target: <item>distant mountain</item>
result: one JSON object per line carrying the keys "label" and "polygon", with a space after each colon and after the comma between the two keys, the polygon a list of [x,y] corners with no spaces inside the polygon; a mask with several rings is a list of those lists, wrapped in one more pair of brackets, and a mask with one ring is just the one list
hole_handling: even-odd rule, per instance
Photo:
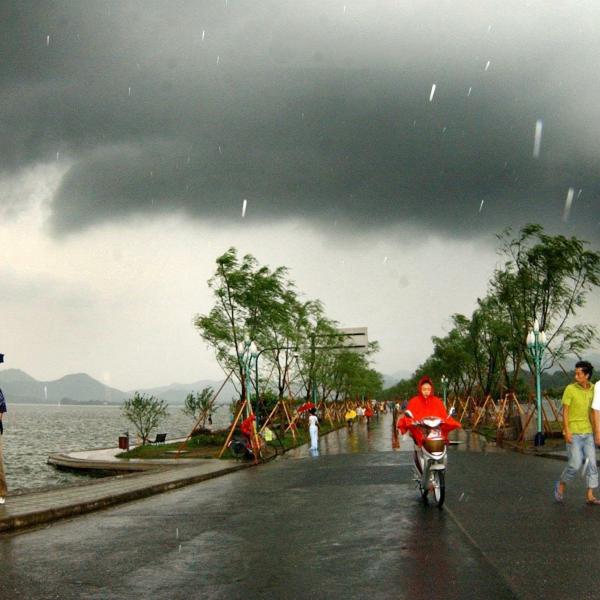
{"label": "distant mountain", "polygon": [[[132,390],[130,394],[134,391],[153,395],[164,400],[170,404],[183,404],[188,394],[194,392],[199,392],[206,387],[212,387],[215,394],[221,387],[224,380],[200,380],[189,384],[173,383],[167,386]],[[239,397],[232,383],[228,381],[219,394],[217,401],[218,404],[229,404],[233,398]]]}
{"label": "distant mountain", "polygon": [[[224,381],[202,380],[187,384],[174,383],[169,385],[145,389],[141,388],[127,392],[107,386],[85,373],[71,374],[54,381],[39,381],[19,369],[0,370],[0,386],[9,402],[58,404],[64,401],[65,404],[120,404],[132,395],[134,391],[153,395],[164,400],[170,404],[183,404],[187,395],[191,392],[200,392],[204,387],[211,386],[216,393]],[[238,393],[229,381],[224,387],[217,400],[217,404],[229,404]]]}
{"label": "distant mountain", "polygon": [[39,381],[19,369],[7,369],[0,372],[0,384],[6,397],[12,402],[21,402],[59,404],[64,398],[72,402],[91,403],[121,403],[129,394],[117,389],[109,387],[83,373],[68,375],[53,381]]}
{"label": "distant mountain", "polygon": [[412,372],[407,370],[400,370],[391,375],[383,374],[384,383],[383,384],[384,389],[390,388],[403,379],[407,379],[411,377]]}

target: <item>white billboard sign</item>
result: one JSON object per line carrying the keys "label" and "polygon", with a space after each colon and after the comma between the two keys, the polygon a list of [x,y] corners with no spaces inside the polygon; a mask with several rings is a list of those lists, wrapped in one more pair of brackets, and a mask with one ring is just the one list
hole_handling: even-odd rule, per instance
{"label": "white billboard sign", "polygon": [[368,327],[355,327],[353,328],[338,328],[338,332],[343,336],[343,340],[344,348],[353,351],[361,353],[366,352],[368,348]]}

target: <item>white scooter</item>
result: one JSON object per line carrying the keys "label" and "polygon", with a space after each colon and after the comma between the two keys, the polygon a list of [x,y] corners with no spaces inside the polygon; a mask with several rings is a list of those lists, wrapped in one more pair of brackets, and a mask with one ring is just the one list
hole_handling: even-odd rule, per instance
{"label": "white scooter", "polygon": [[[415,468],[414,479],[420,491],[423,502],[428,505],[430,491],[433,504],[442,509],[445,498],[445,474],[447,463],[447,440],[444,430],[444,419],[437,417],[427,417],[414,422],[414,426],[421,428],[424,438],[422,446],[416,447],[414,456]],[[407,410],[406,415],[413,418],[411,413]],[[451,409],[449,416],[455,411]]]}

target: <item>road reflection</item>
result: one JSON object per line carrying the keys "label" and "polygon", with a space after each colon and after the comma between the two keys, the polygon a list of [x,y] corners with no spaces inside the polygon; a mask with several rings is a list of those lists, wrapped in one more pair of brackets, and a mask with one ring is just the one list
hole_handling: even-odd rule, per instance
{"label": "road reflection", "polygon": [[[319,456],[328,455],[362,453],[379,452],[413,452],[413,442],[408,434],[401,436],[396,434],[393,425],[393,418],[391,414],[384,414],[373,418],[367,423],[366,419],[358,419],[351,430],[346,427],[319,438]],[[493,452],[502,451],[493,443],[487,442],[483,436],[465,430],[458,430],[451,433],[451,443],[450,452]],[[306,458],[311,456],[307,445],[288,452],[285,456],[290,459]]]}

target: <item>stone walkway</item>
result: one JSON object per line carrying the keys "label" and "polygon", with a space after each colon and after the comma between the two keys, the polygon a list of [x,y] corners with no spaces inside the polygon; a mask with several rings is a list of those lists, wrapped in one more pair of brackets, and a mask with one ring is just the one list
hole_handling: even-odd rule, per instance
{"label": "stone walkway", "polygon": [[167,466],[155,466],[153,471],[109,477],[86,483],[7,497],[6,504],[0,507],[0,533],[27,527],[35,526],[59,519],[74,516],[124,502],[149,496],[223,475],[253,466],[253,463],[242,463],[235,461],[209,460],[195,460],[195,464],[171,468]]}

